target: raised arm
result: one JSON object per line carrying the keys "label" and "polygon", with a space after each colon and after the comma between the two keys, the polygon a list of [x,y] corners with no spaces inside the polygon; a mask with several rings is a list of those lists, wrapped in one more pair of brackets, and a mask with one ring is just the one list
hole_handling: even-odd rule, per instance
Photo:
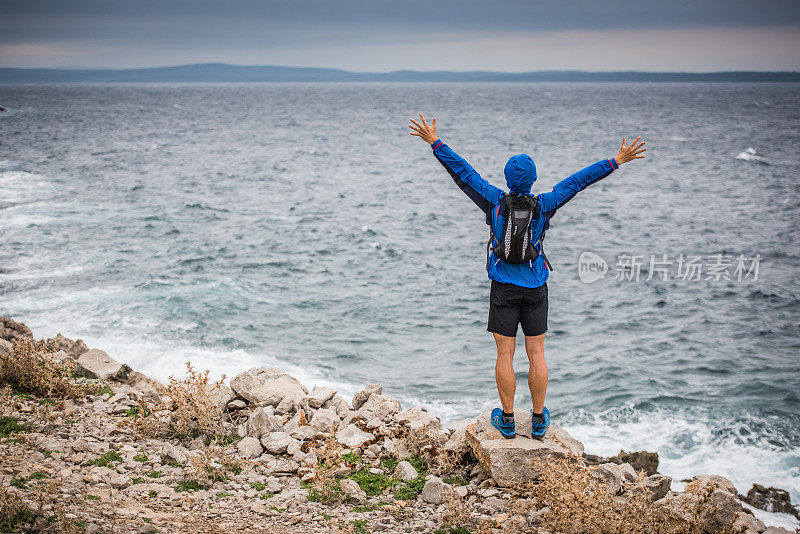
{"label": "raised arm", "polygon": [[556,184],[551,192],[542,194],[538,196],[543,211],[550,212],[550,217],[558,209],[571,200],[577,193],[608,176],[621,165],[635,159],[642,159],[646,157],[641,154],[647,150],[644,146],[645,142],[638,137],[629,145],[625,145],[624,137],[619,152],[612,158],[599,161],[573,174]]}
{"label": "raised arm", "polygon": [[475,169],[460,156],[441,141],[438,137],[435,117],[431,124],[427,123],[422,114],[420,114],[420,123],[413,119],[408,127],[412,130],[409,134],[419,137],[431,145],[434,155],[447,171],[458,186],[487,216],[487,222],[493,206],[498,204],[504,192],[483,179]]}

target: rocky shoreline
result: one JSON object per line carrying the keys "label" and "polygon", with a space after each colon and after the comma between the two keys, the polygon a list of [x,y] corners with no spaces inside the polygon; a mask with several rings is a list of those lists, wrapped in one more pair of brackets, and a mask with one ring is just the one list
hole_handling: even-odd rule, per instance
{"label": "rocky shoreline", "polygon": [[[103,352],[62,336],[37,342],[25,325],[0,317],[0,532],[379,532],[427,532],[445,534],[476,532],[535,532],[790,533],[775,527],[767,528],[744,507],[733,483],[717,475],[696,475],[681,492],[671,491],[671,477],[657,473],[658,459],[654,453],[621,453],[612,459],[584,455],[583,444],[553,424],[542,441],[524,437],[527,412],[517,414],[519,437],[506,441],[490,425],[487,412],[442,428],[437,418],[420,407],[406,408],[383,394],[381,384],[369,384],[349,401],[327,387],[308,388],[278,368],[254,368],[218,383],[188,366],[186,377],[160,385]],[[754,488],[745,499],[797,514],[787,497]]]}

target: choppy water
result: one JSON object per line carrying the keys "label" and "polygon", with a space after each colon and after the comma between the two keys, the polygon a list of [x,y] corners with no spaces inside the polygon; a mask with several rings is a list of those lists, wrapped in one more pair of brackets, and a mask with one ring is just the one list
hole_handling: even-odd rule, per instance
{"label": "choppy water", "polygon": [[[0,86],[0,152],[0,312],[30,324],[36,334],[79,337],[159,379],[181,371],[184,360],[229,376],[254,365],[280,365],[309,384],[332,384],[347,395],[373,380],[407,405],[421,404],[449,422],[495,404],[493,341],[485,330],[488,292],[483,253],[487,230],[481,212],[458,190],[421,141],[407,135],[406,120],[419,110],[438,117],[441,137],[499,186],[507,157],[526,151],[537,160],[540,192],[581,167],[615,153],[621,136],[645,136],[649,158],[629,165],[579,195],[555,217],[546,247],[556,270],[550,278],[550,329],[545,347],[551,375],[547,403],[556,421],[584,442],[591,453],[614,454],[621,448],[659,451],[663,472],[679,477],[707,472],[728,475],[744,493],[754,481],[789,489],[800,502],[800,303],[798,294],[800,209],[800,89],[797,85],[609,84],[290,85]],[[643,255],[761,255],[758,280],[726,281],[643,280],[615,280],[616,257],[624,253]],[[605,279],[587,285],[578,280],[578,256],[592,250],[611,265]],[[525,355],[518,347],[518,403],[528,404]],[[735,157],[751,146],[766,163]]]}

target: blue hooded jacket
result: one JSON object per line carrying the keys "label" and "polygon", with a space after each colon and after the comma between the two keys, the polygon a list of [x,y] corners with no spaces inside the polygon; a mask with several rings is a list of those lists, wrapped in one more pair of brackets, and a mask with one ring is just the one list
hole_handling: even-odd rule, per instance
{"label": "blue hooded jacket", "polygon": [[[482,178],[476,170],[438,138],[431,146],[435,157],[444,167],[459,187],[484,213],[494,236],[502,236],[505,224],[505,215],[501,213],[500,206],[505,192]],[[539,237],[544,238],[544,233],[549,227],[549,222],[557,210],[588,186],[606,177],[619,167],[617,162],[612,158],[599,161],[573,174],[556,184],[552,191],[536,195],[541,215],[531,224],[531,242],[536,243]],[[539,287],[546,283],[549,273],[542,253],[532,263],[508,264],[497,258],[490,251],[487,261],[487,273],[490,280],[531,288]],[[519,194],[530,194],[532,185],[537,178],[535,165],[532,158],[524,153],[509,158],[504,170],[507,185],[510,191]],[[494,246],[499,243],[494,239],[490,245]],[[538,244],[540,253],[542,245]]]}

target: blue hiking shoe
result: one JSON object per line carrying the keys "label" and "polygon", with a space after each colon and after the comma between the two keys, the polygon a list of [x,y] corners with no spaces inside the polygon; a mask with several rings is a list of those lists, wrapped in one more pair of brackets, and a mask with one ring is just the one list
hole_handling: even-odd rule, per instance
{"label": "blue hiking shoe", "polygon": [[536,418],[533,415],[533,410],[531,410],[532,426],[532,438],[542,440],[545,435],[550,423],[550,415],[548,409],[543,406],[542,419]]}
{"label": "blue hiking shoe", "polygon": [[502,436],[507,439],[511,439],[516,436],[515,429],[515,423],[513,422],[507,424],[503,422],[503,412],[501,408],[495,408],[491,414],[491,422],[494,427],[497,428]]}

